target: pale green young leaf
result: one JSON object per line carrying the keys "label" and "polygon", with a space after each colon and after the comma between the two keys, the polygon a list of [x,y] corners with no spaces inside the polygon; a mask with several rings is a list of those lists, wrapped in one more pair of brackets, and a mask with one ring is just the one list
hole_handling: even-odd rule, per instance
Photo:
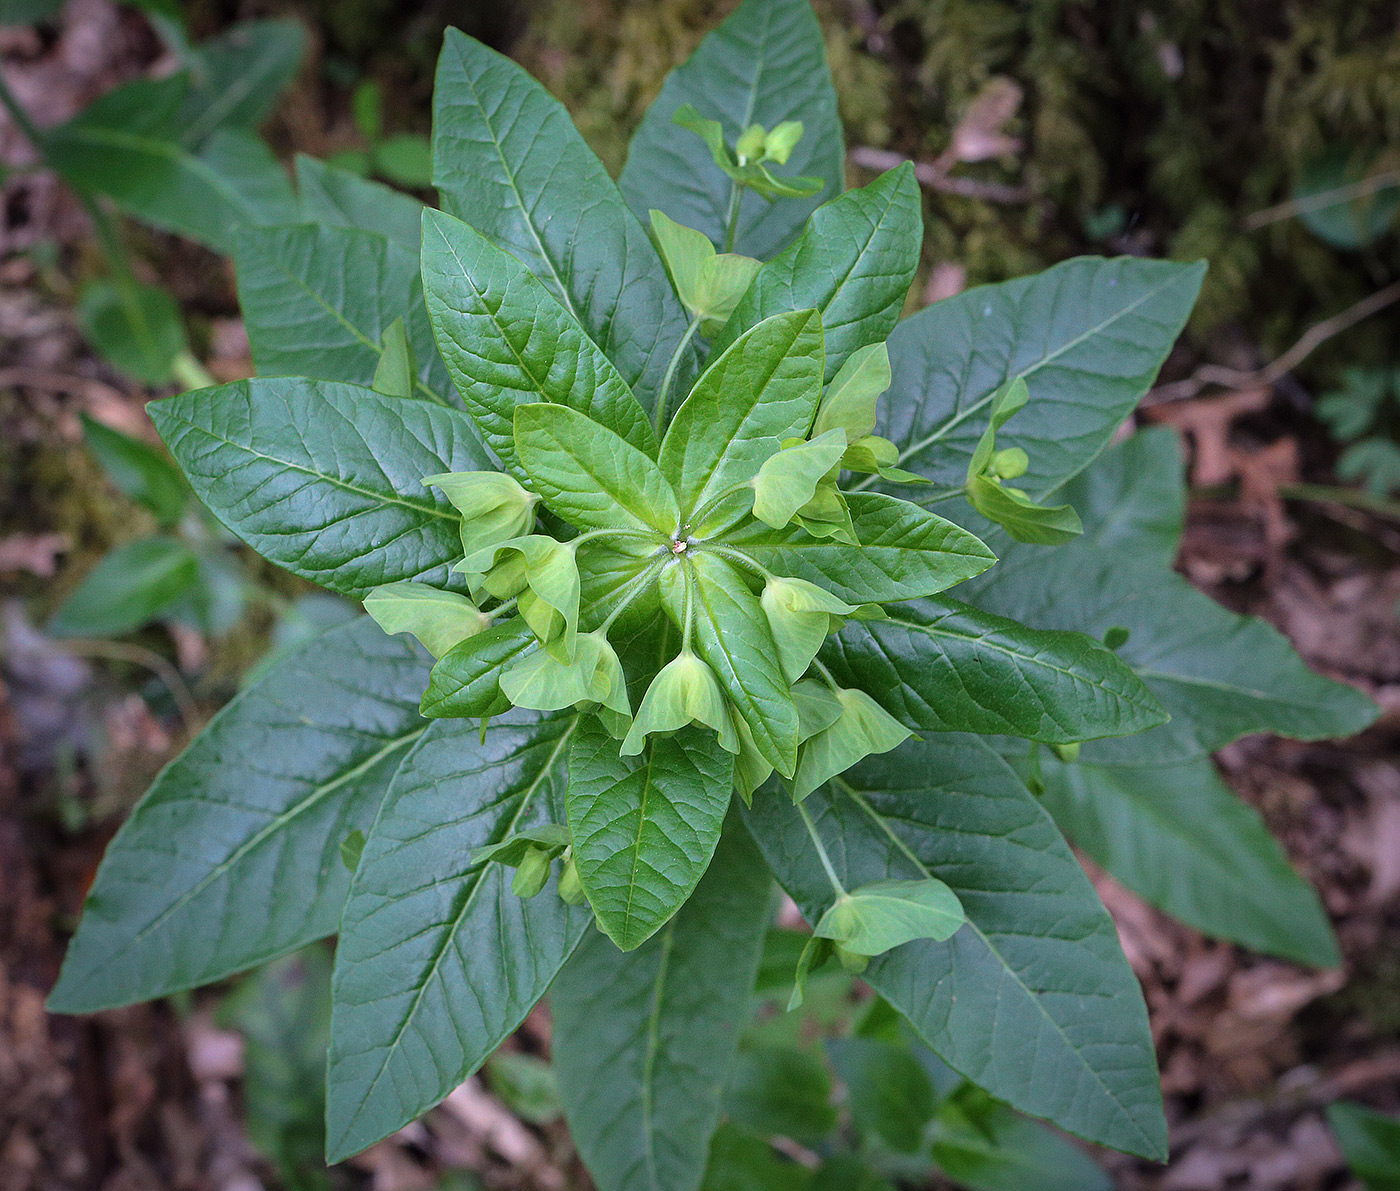
{"label": "pale green young leaf", "polygon": [[[843,134],[820,27],[807,0],[748,0],[704,38],[691,58],[671,72],[633,138],[619,184],[627,202],[640,220],[654,207],[683,224],[703,232],[719,248],[767,260],[787,246],[819,203],[841,191],[844,174]],[[811,197],[770,202],[753,193],[741,193],[716,162],[726,137],[732,143],[755,122],[771,130],[794,118],[803,121],[804,135],[791,151],[784,172],[821,177],[825,185]],[[693,105],[700,117],[720,120],[719,138],[709,142],[677,130],[671,119],[684,104]]]}
{"label": "pale green young leaf", "polygon": [[49,1006],[56,1012],[87,1012],[154,998],[219,980],[335,932],[350,878],[336,853],[348,834],[368,828],[398,763],[426,728],[415,706],[430,661],[416,645],[385,635],[366,616],[326,633],[283,657],[221,711],[160,776],[119,831],[101,864]]}
{"label": "pale green young leaf", "polygon": [[520,463],[549,508],[579,529],[621,529],[650,534],[674,535],[680,527],[680,511],[674,490],[652,458],[588,416],[566,406],[540,403],[516,407],[514,442]]}
{"label": "pale green young leaf", "polygon": [[397,317],[384,332],[381,338],[381,356],[372,379],[371,389],[386,396],[406,398],[413,396],[416,385],[416,363],[412,346],[409,341],[402,317]]}
{"label": "pale green young leaf", "polygon": [[640,757],[621,757],[616,740],[597,723],[582,723],[571,746],[566,806],[579,878],[602,931],[624,952],[638,948],[671,918],[691,894],[713,856],[733,788],[733,756],[721,748],[711,732],[685,727],[674,735],[652,738]]}
{"label": "pale green young leaf", "polygon": [[648,737],[653,734],[667,735],[693,724],[716,731],[721,748],[732,754],[740,752],[740,741],[718,680],[710,667],[692,652],[684,650],[664,666],[649,685],[633,722],[621,746],[622,756],[631,757],[642,753]]}
{"label": "pale green young leaf", "polygon": [[845,429],[848,441],[853,444],[870,435],[877,424],[877,400],[890,386],[892,377],[887,344],[879,341],[860,348],[850,354],[834,375],[823,396],[813,428],[813,434],[818,435],[837,427]]}
{"label": "pale green young leaf", "polygon": [[425,476],[423,485],[440,489],[462,517],[460,532],[464,556],[530,533],[535,523],[535,507],[540,499],[538,495],[527,490],[511,476],[496,471],[476,471]]}
{"label": "pale green young leaf", "polygon": [[808,668],[840,617],[854,612],[855,608],[833,596],[824,589],[800,579],[774,577],[767,580],[760,598],[760,603],[776,646],[783,671],[790,682],[796,684]]}
{"label": "pale green young leaf", "polygon": [[838,427],[813,438],[788,445],[766,459],[752,481],[754,491],[753,512],[757,519],[775,529],[780,529],[789,524],[798,511],[812,500],[822,479],[837,465],[846,449],[846,432]]}
{"label": "pale green young leaf", "polygon": [[885,879],[869,883],[839,896],[814,927],[814,936],[829,939],[857,955],[876,956],[915,939],[946,940],[965,924],[966,916],[956,895],[946,884],[935,878]]}
{"label": "pale green young leaf", "polygon": [[410,633],[436,658],[440,658],[458,643],[485,630],[491,621],[465,596],[412,581],[401,581],[375,588],[364,599],[365,610],[387,634]]}
{"label": "pale green young leaf", "polygon": [[510,468],[519,467],[512,432],[516,406],[533,402],[552,402],[572,407],[610,429],[644,452],[654,453],[656,441],[649,420],[619,372],[569,312],[553,299],[543,284],[521,262],[494,245],[467,224],[439,211],[424,213],[422,269],[428,307],[439,347],[453,382],[488,443]]}
{"label": "pale green young leaf", "polygon": [[[435,77],[433,130],[433,180],[446,211],[467,222],[533,273],[615,366],[647,411],[652,410],[670,361],[684,339],[688,321],[667,280],[658,255],[644,229],[647,203],[631,213],[609,174],[575,128],[563,106],[517,64],[458,31],[448,29]],[[696,372],[695,348],[681,350],[674,383],[684,392]]]}
{"label": "pale green young leaf", "polygon": [[425,474],[484,469],[490,465],[466,415],[428,402],[402,402],[350,384],[267,377],[186,393],[147,406],[156,427],[201,500],[221,522],[266,558],[301,576],[357,600],[381,584],[410,578],[449,588],[460,585],[449,566],[461,553],[455,509],[421,485]]}
{"label": "pale green young leaf", "polygon": [[[661,445],[660,466],[677,490],[684,518],[691,521],[710,503],[730,489],[749,480],[786,439],[807,436],[820,394],[823,355],[821,322],[813,310],[778,315],[759,324],[711,362],[675,415]],[[697,533],[706,528],[704,516],[691,527]]]}
{"label": "pale green young leaf", "polygon": [[590,931],[551,989],[552,1049],[570,1132],[600,1191],[697,1191],[741,1033],[750,1020],[752,992],[769,915],[771,878],[742,825],[730,818],[704,878],[674,917],[636,951],[622,952],[602,933]]}
{"label": "pale green young leaf", "polygon": [[540,718],[532,713],[511,713],[478,735],[443,722],[431,726],[401,763],[371,830],[345,906],[337,949],[327,1087],[328,1162],[339,1161],[383,1138],[434,1105],[481,1064],[534,1006],[576,945],[587,923],[587,911],[567,905],[550,891],[524,902],[508,889],[509,879],[502,865],[475,865],[472,852],[524,829],[562,821],[567,750],[577,717]]}
{"label": "pale green young leaf", "polygon": [[[520,615],[529,623],[544,647],[565,663],[573,659],[578,627],[581,589],[581,580],[575,550],[544,534],[530,534],[497,544],[467,556],[455,569],[480,577],[480,585],[500,599],[520,594]],[[506,586],[497,586],[493,579],[503,574]]]}
{"label": "pale green young leaf", "polygon": [[520,617],[513,617],[459,643],[433,667],[426,689],[421,696],[421,715],[431,718],[470,718],[496,715],[508,709],[510,702],[502,693],[500,680],[507,667],[536,644],[535,635]]}
{"label": "pale green young leaf", "polygon": [[515,868],[533,851],[542,851],[553,857],[560,855],[570,845],[571,837],[567,827],[556,823],[547,823],[539,826],[529,827],[513,833],[499,842],[475,849],[471,855],[472,865],[481,865],[492,862]]}
{"label": "pale green young leaf", "polygon": [[914,734],[892,717],[864,690],[843,688],[833,692],[841,707],[840,717],[803,743],[793,781],[793,798],[799,802],[830,779],[839,775],[866,757],[889,752]]}

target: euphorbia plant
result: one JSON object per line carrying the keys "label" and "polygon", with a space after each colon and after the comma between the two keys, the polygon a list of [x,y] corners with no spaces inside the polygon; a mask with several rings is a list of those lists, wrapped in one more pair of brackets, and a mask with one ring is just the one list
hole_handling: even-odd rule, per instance
{"label": "euphorbia plant", "polygon": [[1174,449],[1156,433],[1131,438],[1086,472],[1153,378],[1196,296],[1200,265],[1077,259],[1039,276],[970,291],[899,322],[921,247],[921,198],[909,166],[841,194],[842,140],[818,27],[804,0],[748,0],[668,80],[614,185],[554,100],[506,58],[451,32],[436,80],[433,176],[444,203],[413,232],[406,198],[327,172],[297,227],[246,230],[237,246],[240,292],[256,360],[266,377],[157,402],[152,416],[201,500],[271,561],[366,604],[370,617],[315,640],[235,700],[158,780],[105,859],[52,1004],[84,1011],[200,985],[338,931],[328,1078],[328,1157],[349,1156],[421,1114],[478,1066],[549,989],[560,1087],[579,1149],[602,1188],[697,1187],[751,995],[776,877],[816,928],[795,980],[829,956],[858,971],[952,1068],[1014,1107],[1111,1147],[1161,1157],[1166,1135],[1144,1006],[1108,918],[1050,814],[1119,878],[1190,923],[1285,955],[1327,964],[1335,950],[1315,897],[1209,767],[1208,752],[1251,730],[1314,737],[1362,728],[1374,712],[1363,697],[1307,673],[1277,633],[1221,611],[1170,574],[1182,503]]}

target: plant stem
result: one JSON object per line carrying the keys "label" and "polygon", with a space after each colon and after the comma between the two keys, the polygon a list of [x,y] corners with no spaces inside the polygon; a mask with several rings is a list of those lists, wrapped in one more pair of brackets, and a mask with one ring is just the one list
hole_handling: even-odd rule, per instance
{"label": "plant stem", "polygon": [[693,588],[694,578],[691,567],[682,562],[683,571],[686,585],[685,599],[684,622],[682,633],[682,652],[689,652],[691,643],[693,626]]}
{"label": "plant stem", "polygon": [[181,350],[171,362],[172,371],[177,381],[187,389],[199,389],[212,387],[218,382],[188,350]]}
{"label": "plant stem", "polygon": [[826,666],[818,659],[814,657],[812,664],[819,672],[829,687],[834,693],[838,693],[843,689]]}
{"label": "plant stem", "polygon": [[665,560],[660,559],[648,565],[646,570],[634,578],[622,596],[619,603],[609,614],[598,630],[606,636],[612,625],[633,602],[645,587],[655,576]]}
{"label": "plant stem", "polygon": [[737,227],[741,196],[743,189],[738,182],[731,181],[731,192],[726,219],[726,232],[724,253],[733,253],[737,231]]}
{"label": "plant stem", "polygon": [[1296,483],[1278,485],[1278,494],[1286,499],[1332,503],[1354,508],[1393,520],[1400,521],[1400,502],[1385,499],[1364,491],[1349,488],[1317,484]]}
{"label": "plant stem", "polygon": [[656,400],[654,428],[659,439],[666,424],[666,418],[671,389],[680,360],[687,350],[699,326],[700,319],[697,315],[689,325],[682,339],[677,346],[671,358]]}
{"label": "plant stem", "polygon": [[846,891],[836,872],[822,841],[809,814],[801,802],[796,802],[795,806],[814,845],[824,870],[838,898],[846,895]]}

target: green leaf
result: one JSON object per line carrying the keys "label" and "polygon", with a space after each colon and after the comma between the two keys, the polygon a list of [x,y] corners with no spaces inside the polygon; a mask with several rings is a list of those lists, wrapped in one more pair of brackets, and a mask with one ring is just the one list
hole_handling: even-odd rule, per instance
{"label": "green leaf", "polygon": [[466,224],[438,211],[424,213],[423,275],[429,311],[438,343],[453,382],[479,426],[485,440],[508,465],[517,467],[512,420],[518,404],[551,401],[574,408],[620,435],[640,451],[655,454],[655,439],[649,420],[618,371],[567,310],[554,301],[543,284],[517,260],[495,246]]}
{"label": "green leaf", "polygon": [[225,707],[160,776],[122,827],[103,858],[49,1007],[56,1012],[87,1012],[154,998],[215,981],[335,932],[350,879],[337,850],[350,833],[367,828],[400,760],[425,729],[414,703],[426,677],[427,658],[416,646],[386,636],[363,616],[291,652]]}
{"label": "green leaf", "polygon": [[389,137],[375,147],[373,156],[376,171],[390,180],[406,187],[427,188],[432,184],[432,147],[428,138],[419,134],[404,133]]}
{"label": "green leaf", "polygon": [[1031,466],[1017,483],[1033,498],[1040,498],[1077,473],[1100,451],[1152,382],[1190,312],[1204,274],[1204,265],[1133,259],[1076,258],[1033,276],[976,288],[930,306],[900,324],[888,338],[894,380],[883,406],[880,434],[900,445],[900,465],[949,487],[961,487],[996,393],[1008,380],[1019,376],[1029,384],[1032,398],[1000,442],[1026,450]]}
{"label": "green leaf", "polygon": [[345,170],[341,170],[308,156],[299,154],[295,161],[300,221],[321,224],[325,226],[357,229],[382,235],[417,256],[420,247],[422,204],[415,198]]}
{"label": "green leaf", "polygon": [[[672,419],[661,447],[660,467],[675,486],[685,518],[692,520],[726,491],[749,480],[786,439],[807,436],[820,396],[823,354],[821,322],[813,310],[776,315],[748,331],[708,366]],[[719,515],[696,520],[693,529],[698,533]]]}
{"label": "green leaf", "polygon": [[600,928],[623,951],[636,949],[664,925],[692,893],[713,856],[732,791],[733,759],[710,734],[698,729],[682,729],[677,735],[652,739],[640,757],[620,757],[617,741],[593,720],[580,727],[571,747],[566,805],[579,875]]}
{"label": "green leaf", "polygon": [[62,0],[0,0],[0,27],[12,27],[33,24],[48,19],[61,9]]}
{"label": "green leaf", "polygon": [[489,619],[465,596],[415,582],[403,581],[377,587],[366,596],[364,603],[366,611],[387,634],[409,633],[416,637],[435,658],[441,658],[461,641],[482,632],[490,624]]}
{"label": "green leaf", "polygon": [[397,317],[388,325],[381,338],[382,353],[371,382],[371,389],[386,396],[405,398],[414,396],[416,384],[416,365],[415,354],[409,341],[402,317]]}
{"label": "green leaf", "polygon": [[945,883],[932,877],[913,880],[889,879],[872,882],[838,897],[814,928],[814,937],[830,939],[856,955],[874,957],[915,939],[947,940],[961,927],[967,920],[957,897]]}
{"label": "green leaf", "polygon": [[424,300],[416,247],[411,251],[378,233],[334,226],[305,224],[295,227],[243,228],[236,237],[235,252],[239,300],[255,363],[261,375],[305,376],[371,386],[383,361],[385,334],[396,321],[403,318],[417,367],[418,394],[446,404],[448,388],[446,369],[437,351]]}
{"label": "green leaf", "polygon": [[[838,617],[856,612],[854,607],[837,599],[821,588],[802,580],[773,577],[766,581],[760,600],[785,675],[791,683],[798,684],[835,624],[839,624]],[[825,687],[818,687],[833,701]],[[794,686],[794,696],[800,687]]]}
{"label": "green leaf", "polygon": [[442,587],[459,587],[462,581],[448,569],[461,555],[457,514],[450,504],[421,483],[430,474],[488,468],[489,463],[466,415],[425,402],[403,402],[348,384],[291,378],[252,379],[172,397],[147,406],[159,432],[202,501],[220,521],[261,554],[292,572],[357,600],[382,583],[411,578]]}
{"label": "green leaf", "polygon": [[510,704],[501,693],[499,682],[503,670],[535,643],[535,636],[523,619],[514,617],[462,642],[446,654],[433,668],[426,691],[422,694],[421,713],[430,718],[476,717],[493,715],[507,710]]}
{"label": "green leaf", "polygon": [[1298,217],[1313,235],[1335,248],[1356,252],[1382,237],[1395,225],[1400,209],[1400,186],[1394,180],[1358,195],[1357,190],[1368,178],[1385,172],[1382,163],[1367,159],[1350,146],[1341,144],[1332,146],[1302,168],[1290,196],[1298,208]]}
{"label": "green leaf", "polygon": [[174,357],[190,349],[183,322],[174,298],[164,289],[135,282],[123,287],[104,281],[96,281],[84,287],[78,306],[78,315],[84,334],[95,349],[114,367],[134,380],[151,385],[164,385],[172,379]]}
{"label": "green leaf", "polygon": [[672,536],[679,530],[680,512],[673,489],[652,458],[588,416],[566,406],[540,403],[516,407],[514,441],[518,459],[545,502],[554,512],[580,529],[624,529]]}
{"label": "green leaf", "polygon": [[541,718],[531,713],[514,713],[488,726],[482,740],[465,725],[433,724],[399,767],[370,834],[344,910],[336,959],[328,1082],[328,1162],[338,1161],[383,1138],[434,1105],[479,1066],[528,1013],[574,948],[587,922],[586,910],[565,905],[551,892],[524,902],[511,893],[502,865],[473,866],[472,851],[525,827],[562,820],[567,749],[577,716]]}
{"label": "green leaf", "polygon": [[896,1191],[894,1184],[888,1180],[877,1170],[855,1156],[839,1155],[823,1162],[808,1185],[807,1191]]}
{"label": "green leaf", "polygon": [[[923,1040],[951,1067],[1016,1108],[1097,1143],[1159,1159],[1167,1149],[1160,1090],[1141,992],[1119,946],[1113,923],[1048,815],[1000,758],[975,738],[942,737],[930,742],[909,742],[894,754],[869,760],[804,803],[846,888],[876,880],[940,877],[956,892],[969,924],[943,944],[921,939],[871,961],[863,977],[913,1023]],[[761,798],[744,815],[770,864],[809,921],[818,921],[834,897],[798,811],[783,798]]]}
{"label": "green leaf", "polygon": [[945,597],[934,597],[891,608],[883,620],[849,622],[827,646],[822,656],[840,682],[873,692],[889,712],[914,729],[1011,735],[1051,743],[1065,743],[1140,732],[1165,722],[1166,712],[1129,666],[1097,641],[1080,633],[1034,629]]}
{"label": "green leaf", "polygon": [[724,1099],[724,1112],[732,1120],[742,1122],[745,1128],[762,1135],[779,1135],[806,1143],[820,1142],[837,1128],[837,1112],[831,1103],[832,1087],[830,1076],[817,1056],[810,1051],[787,1046],[746,1046],[739,1052]]}
{"label": "green leaf", "polygon": [[1327,1119],[1349,1167],[1362,1180],[1368,1191],[1397,1191],[1400,1187],[1400,1120],[1353,1102],[1339,1101],[1327,1107]]}
{"label": "green leaf", "polygon": [[831,381],[854,351],[884,341],[898,322],[922,247],[922,199],[911,163],[905,163],[866,186],[848,191],[817,209],[800,237],[776,258],[764,265],[738,305],[728,325],[714,341],[714,351],[721,351],[745,329],[776,313],[813,308],[820,312],[826,339],[825,381]]}
{"label": "green leaf", "polygon": [[659,211],[649,211],[652,232],[682,304],[691,315],[700,320],[699,332],[708,337],[714,336],[726,322],[761,266],[761,262],[749,257],[729,253],[717,254],[714,246],[704,234],[676,223]]}
{"label": "green leaf", "polygon": [[84,442],[119,490],[149,510],[162,527],[169,527],[179,521],[189,501],[189,490],[181,474],[164,453],[142,441],[114,429],[80,411]]}
{"label": "green leaf", "polygon": [[622,953],[603,934],[590,931],[550,991],[553,1016],[552,1050],[570,1131],[599,1191],[694,1191],[699,1186],[742,1027],[746,1024],[768,916],[771,878],[742,825],[731,817],[705,877],[672,920],[638,950]]}
{"label": "green leaf", "polygon": [[822,784],[844,772],[865,757],[888,752],[914,734],[884,711],[871,695],[860,689],[841,689],[833,692],[841,714],[803,744],[792,786],[794,800],[800,801]]}
{"label": "green leaf", "polygon": [[[1103,461],[1062,491],[1082,511],[1086,530],[1082,539],[1051,551],[1028,545],[1009,546],[992,575],[969,583],[965,597],[987,611],[1039,627],[1083,632],[1101,639],[1110,629],[1127,629],[1128,638],[1116,651],[1172,716],[1172,721],[1140,735],[1085,745],[1083,760],[1111,764],[1169,764],[1205,755],[1246,734],[1264,732],[1307,739],[1350,735],[1367,727],[1378,714],[1373,703],[1359,692],[1309,672],[1286,640],[1266,622],[1228,612],[1169,569],[1183,497],[1179,455],[1169,433],[1134,437],[1106,452]],[[1139,535],[1139,527],[1156,526],[1148,536]]]}
{"label": "green leaf", "polygon": [[[813,1186],[812,1172],[796,1162],[780,1156],[764,1139],[727,1122],[720,1125],[714,1135],[700,1191],[809,1191]],[[855,1188],[851,1183],[842,1183],[835,1191],[871,1191],[867,1188]]]}
{"label": "green leaf", "polygon": [[196,146],[218,128],[238,128],[253,132],[264,122],[300,69],[307,42],[305,26],[297,19],[240,21],[217,36],[203,42],[189,53],[190,81],[179,112],[180,137],[186,145]]}
{"label": "green leaf", "polygon": [[765,461],[752,481],[754,492],[753,512],[756,518],[773,528],[784,528],[802,508],[812,500],[821,481],[840,460],[846,449],[845,431],[837,427],[809,441],[802,441],[788,445]]}
{"label": "green leaf", "polygon": [[688,321],[667,280],[657,252],[638,219],[646,220],[645,206],[634,219],[606,170],[578,133],[562,105],[515,63],[455,30],[448,29],[438,67],[434,94],[433,179],[447,212],[467,222],[533,273],[614,364],[646,410],[652,409],[673,352],[682,354],[674,381],[683,392],[696,371],[694,348],[680,349]]}
{"label": "green leaf", "polygon": [[1285,959],[1321,967],[1335,967],[1340,961],[1333,932],[1316,893],[1294,870],[1256,812],[1225,787],[1211,762],[1204,759],[1173,766],[1103,766],[1080,763],[1066,764],[1049,757],[1042,759],[1043,803],[1077,847],[1146,901],[1194,928]]}
{"label": "green leaf", "polygon": [[775,530],[753,522],[725,536],[725,544],[743,552],[771,573],[801,578],[825,588],[852,604],[907,600],[936,593],[985,570],[996,559],[980,540],[948,521],[907,502],[875,493],[854,493],[848,499],[859,551],[830,538],[815,538],[799,527]]}
{"label": "green leaf", "polygon": [[[689,557],[694,577],[692,611],[695,649],[715,673],[727,697],[748,727],[760,756],[785,776],[792,776],[796,762],[798,722],[796,708],[758,597],[749,589],[742,575],[719,557],[698,551]],[[673,600],[668,600],[668,610],[675,619],[679,610]],[[677,622],[684,623],[683,612]]]}
{"label": "green leaf", "polygon": [[890,1042],[872,1038],[852,1037],[827,1040],[826,1048],[838,1077],[846,1086],[855,1126],[862,1133],[903,1154],[912,1154],[920,1149],[924,1130],[935,1111],[934,1090],[924,1069],[908,1050]]}
{"label": "green leaf", "polygon": [[[619,184],[628,204],[640,220],[657,207],[681,224],[700,230],[721,249],[767,260],[788,245],[817,205],[841,191],[844,175],[843,135],[820,27],[807,0],[748,0],[707,36],[688,60],[671,72],[633,138]],[[825,186],[810,198],[770,202],[751,192],[737,196],[731,180],[717,165],[702,139],[679,131],[671,119],[684,103],[722,123],[722,133],[732,144],[754,122],[769,130],[789,119],[801,119],[805,133],[790,155],[785,173],[820,176]],[[732,217],[735,233],[728,235]]]}
{"label": "green leaf", "polygon": [[831,380],[823,397],[813,428],[814,437],[837,427],[845,429],[848,442],[853,445],[870,436],[877,423],[877,400],[889,387],[892,377],[887,343],[879,342],[860,348],[850,354]]}
{"label": "green leaf", "polygon": [[491,1092],[519,1117],[532,1124],[545,1125],[559,1118],[562,1113],[555,1074],[549,1063],[533,1055],[518,1051],[499,1050],[488,1060],[485,1068]]}
{"label": "green leaf", "polygon": [[110,551],[61,604],[47,625],[47,632],[58,637],[93,636],[118,636],[132,631],[167,612],[198,582],[199,560],[186,544],[174,537],[156,536],[131,541]]}

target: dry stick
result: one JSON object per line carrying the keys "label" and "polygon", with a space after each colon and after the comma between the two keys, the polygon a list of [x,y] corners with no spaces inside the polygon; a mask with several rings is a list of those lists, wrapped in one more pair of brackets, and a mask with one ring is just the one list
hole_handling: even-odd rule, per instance
{"label": "dry stick", "polygon": [[1400,170],[1389,170],[1350,184],[1315,193],[1298,199],[1292,199],[1249,215],[1241,223],[1246,231],[1254,231],[1270,223],[1329,207],[1354,198],[1358,198],[1400,185]]}
{"label": "dry stick", "polygon": [[138,665],[154,673],[167,688],[175,702],[187,736],[193,736],[199,722],[199,710],[193,695],[175,667],[160,654],[139,645],[96,639],[58,642],[64,651],[74,655],[92,657],[103,657]]}
{"label": "dry stick", "polygon": [[[1013,186],[1001,183],[954,177],[938,164],[924,161],[914,161],[915,176],[920,183],[937,191],[990,202],[1016,204],[1028,202],[1033,196],[1027,186]],[[857,146],[850,151],[850,158],[853,164],[869,169],[883,171],[894,168],[910,159],[896,152],[869,146]]]}

